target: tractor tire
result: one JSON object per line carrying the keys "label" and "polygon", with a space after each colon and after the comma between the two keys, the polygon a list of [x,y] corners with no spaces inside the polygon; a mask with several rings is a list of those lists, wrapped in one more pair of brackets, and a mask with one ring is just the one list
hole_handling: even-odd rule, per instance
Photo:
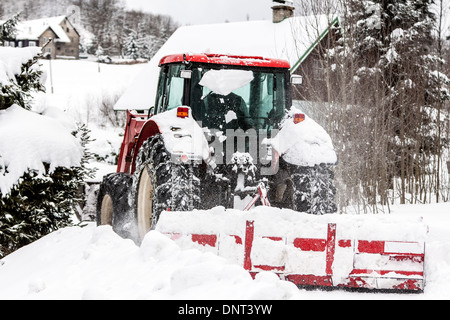
{"label": "tractor tire", "polygon": [[132,220],[130,222],[130,215],[129,194],[131,188],[132,180],[130,175],[122,173],[115,173],[105,176],[99,188],[96,211],[97,225],[111,225],[116,233],[125,238],[130,238]]}
{"label": "tractor tire", "polygon": [[194,174],[193,164],[175,161],[167,150],[161,135],[157,135],[148,139],[142,146],[139,152],[136,163],[136,170],[133,177],[133,203],[133,207],[137,224],[138,234],[138,239],[142,240],[150,230],[154,230],[159,219],[161,212],[166,211],[190,211],[200,207],[200,181]]}
{"label": "tractor tire", "polygon": [[334,185],[334,175],[331,165],[322,164],[311,167],[294,167],[291,171],[291,178],[293,190],[293,210],[301,212],[305,212],[310,214],[319,215],[329,214],[337,212],[337,208],[335,201],[336,189]]}

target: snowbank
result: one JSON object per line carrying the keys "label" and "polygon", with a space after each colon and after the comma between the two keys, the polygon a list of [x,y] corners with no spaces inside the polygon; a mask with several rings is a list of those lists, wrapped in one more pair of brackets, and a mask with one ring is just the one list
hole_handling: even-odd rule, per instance
{"label": "snowbank", "polygon": [[111,105],[111,110],[114,102],[130,84],[138,72],[146,68],[147,64],[125,65],[114,65],[100,64],[83,60],[41,60],[42,68],[47,73],[46,86],[46,94],[42,93],[36,96],[33,110],[40,112],[48,106],[58,108],[66,112],[78,122],[94,124],[101,126],[105,124],[108,120],[104,113],[99,112],[100,107]]}
{"label": "snowbank", "polygon": [[[367,222],[375,225],[392,221],[389,231],[394,232],[402,226],[402,221],[410,221],[423,217],[424,221],[429,227],[426,250],[426,284],[424,293],[409,295],[402,294],[356,293],[340,291],[312,291],[298,290],[291,284],[277,279],[274,274],[265,272],[260,275],[253,281],[245,270],[210,253],[202,253],[196,250],[183,250],[172,241],[156,231],[149,233],[140,248],[129,240],[123,240],[112,231],[110,227],[96,227],[92,224],[84,228],[73,227],[60,230],[0,260],[0,299],[194,299],[203,300],[222,299],[226,300],[237,299],[241,300],[260,299],[278,300],[297,299],[402,299],[450,299],[450,269],[450,202],[445,204],[393,206],[393,214],[372,216],[332,215],[324,218],[357,223],[367,218]],[[264,209],[263,214],[270,215],[270,209]],[[220,214],[221,208],[212,209]]]}
{"label": "snowbank", "polygon": [[8,194],[13,186],[18,183],[23,174],[29,170],[35,170],[42,174],[46,173],[44,163],[50,164],[50,172],[59,167],[70,167],[79,165],[83,154],[83,150],[79,142],[71,133],[71,128],[66,127],[57,119],[35,113],[24,109],[14,104],[13,106],[5,110],[0,111],[0,154],[2,157],[3,166],[0,166],[0,192],[4,195]]}
{"label": "snowbank", "polygon": [[211,254],[204,254],[195,250],[182,250],[170,240],[157,232],[152,232],[147,235],[139,249],[131,240],[124,240],[114,233],[110,227],[95,227],[91,225],[84,228],[75,227],[61,230],[50,235],[33,244],[22,249],[0,261],[0,299],[180,299],[286,299],[293,298],[299,293],[294,285],[279,280],[272,274],[262,274],[255,282],[245,270]]}

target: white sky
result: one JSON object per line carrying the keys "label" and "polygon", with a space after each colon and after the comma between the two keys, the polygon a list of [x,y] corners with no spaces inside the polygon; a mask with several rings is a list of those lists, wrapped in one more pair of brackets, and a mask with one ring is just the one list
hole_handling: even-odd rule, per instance
{"label": "white sky", "polygon": [[[272,12],[271,8],[273,4],[272,0],[124,0],[128,8],[133,9],[140,9],[147,12],[170,15],[174,20],[182,25],[192,25],[229,22],[246,21],[248,16],[250,20],[272,20]],[[445,16],[443,30],[446,35],[450,35],[450,0],[442,0],[445,10],[444,14]]]}
{"label": "white sky", "polygon": [[248,15],[251,20],[268,20],[272,19],[272,0],[124,0],[129,9],[140,9],[147,12],[170,15],[176,21],[182,25],[190,25],[216,23],[222,23],[226,21],[234,22],[239,21],[246,21]]}

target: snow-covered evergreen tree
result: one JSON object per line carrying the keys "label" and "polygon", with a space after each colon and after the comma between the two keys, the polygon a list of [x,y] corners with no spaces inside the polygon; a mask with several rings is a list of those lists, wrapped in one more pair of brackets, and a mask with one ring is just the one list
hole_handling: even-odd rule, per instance
{"label": "snow-covered evergreen tree", "polygon": [[20,20],[20,14],[16,14],[16,15],[2,23],[0,23],[0,46],[3,46],[5,40],[9,40],[14,38],[16,30],[16,27]]}
{"label": "snow-covered evergreen tree", "polygon": [[[42,54],[28,55],[30,59],[20,66],[11,66],[9,62],[14,55],[14,51],[4,51],[2,55],[6,69],[4,70],[5,74],[0,81],[0,111],[8,108],[14,104],[16,104],[28,110],[30,105],[29,103],[33,92],[45,91],[44,85],[41,80],[43,72],[37,67],[38,63],[38,59],[42,57]],[[19,21],[20,15],[19,13],[2,24],[0,30],[0,46],[6,40],[14,38],[16,27]],[[8,74],[17,67],[20,71],[13,74],[14,75]],[[5,48],[5,50],[15,50],[11,48]],[[10,71],[5,71],[10,68]]]}
{"label": "snow-covered evergreen tree", "polygon": [[138,59],[140,57],[139,54],[140,50],[139,45],[138,33],[134,30],[130,30],[130,31],[125,41],[125,46],[124,48],[125,52],[125,56],[126,56],[134,60]]}
{"label": "snow-covered evergreen tree", "polygon": [[[0,64],[4,65],[9,72],[0,72],[0,124],[2,142],[14,141],[10,143],[0,143],[0,258],[41,237],[60,228],[71,225],[76,205],[79,200],[78,190],[90,172],[85,165],[90,154],[85,151],[83,157],[82,152],[89,138],[85,127],[80,127],[71,134],[70,130],[62,125],[57,128],[45,125],[49,123],[59,125],[55,120],[22,109],[30,110],[31,91],[44,89],[40,81],[41,72],[37,64],[39,48],[0,48]],[[38,148],[49,143],[45,138],[39,139],[40,134],[44,137],[57,135],[62,142],[59,150],[54,144],[49,148],[58,150],[53,156],[46,156],[51,150],[43,151]],[[17,151],[16,146],[24,144],[30,135],[38,145],[29,145],[24,152]],[[70,141],[76,150],[68,150],[65,141]],[[34,127],[30,128],[22,123],[27,118]],[[18,135],[20,141],[14,142]]]}
{"label": "snow-covered evergreen tree", "polygon": [[153,55],[151,51],[151,44],[152,40],[154,37],[150,35],[147,34],[145,30],[145,26],[143,23],[139,23],[138,28],[137,37],[138,54],[139,58],[143,59],[147,59],[150,60]]}
{"label": "snow-covered evergreen tree", "polygon": [[[438,109],[443,111],[442,106],[450,97],[448,90],[449,80],[439,69],[444,62],[436,53],[433,31],[435,24],[435,17],[431,10],[432,0],[350,0],[346,2],[343,24],[343,34],[338,47],[328,51],[328,56],[336,68],[330,71],[339,77],[348,77],[347,82],[357,91],[347,90],[344,100],[356,106],[351,112],[359,113],[360,128],[367,133],[358,148],[360,153],[365,156],[363,163],[369,165],[368,169],[378,173],[370,178],[379,181],[384,180],[385,185],[390,183],[394,177],[401,177],[404,188],[407,180],[412,181],[418,177],[418,173],[425,174],[427,163],[439,153],[439,145],[446,142],[445,137],[438,135],[439,129],[445,126],[446,116],[437,117]],[[376,161],[380,155],[387,159],[387,165]],[[342,92],[342,82],[337,81],[335,90]],[[382,185],[378,182],[374,189]]]}

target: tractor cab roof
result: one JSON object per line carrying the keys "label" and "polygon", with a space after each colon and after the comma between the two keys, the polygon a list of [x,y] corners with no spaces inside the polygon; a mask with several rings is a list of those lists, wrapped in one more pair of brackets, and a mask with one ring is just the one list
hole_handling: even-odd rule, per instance
{"label": "tractor cab roof", "polygon": [[160,66],[166,64],[182,62],[194,62],[211,64],[226,65],[244,66],[257,67],[278,68],[282,68],[289,69],[290,65],[288,61],[280,59],[271,59],[262,57],[254,56],[237,56],[233,55],[213,54],[188,54],[179,54],[169,55],[162,58],[159,64]]}

